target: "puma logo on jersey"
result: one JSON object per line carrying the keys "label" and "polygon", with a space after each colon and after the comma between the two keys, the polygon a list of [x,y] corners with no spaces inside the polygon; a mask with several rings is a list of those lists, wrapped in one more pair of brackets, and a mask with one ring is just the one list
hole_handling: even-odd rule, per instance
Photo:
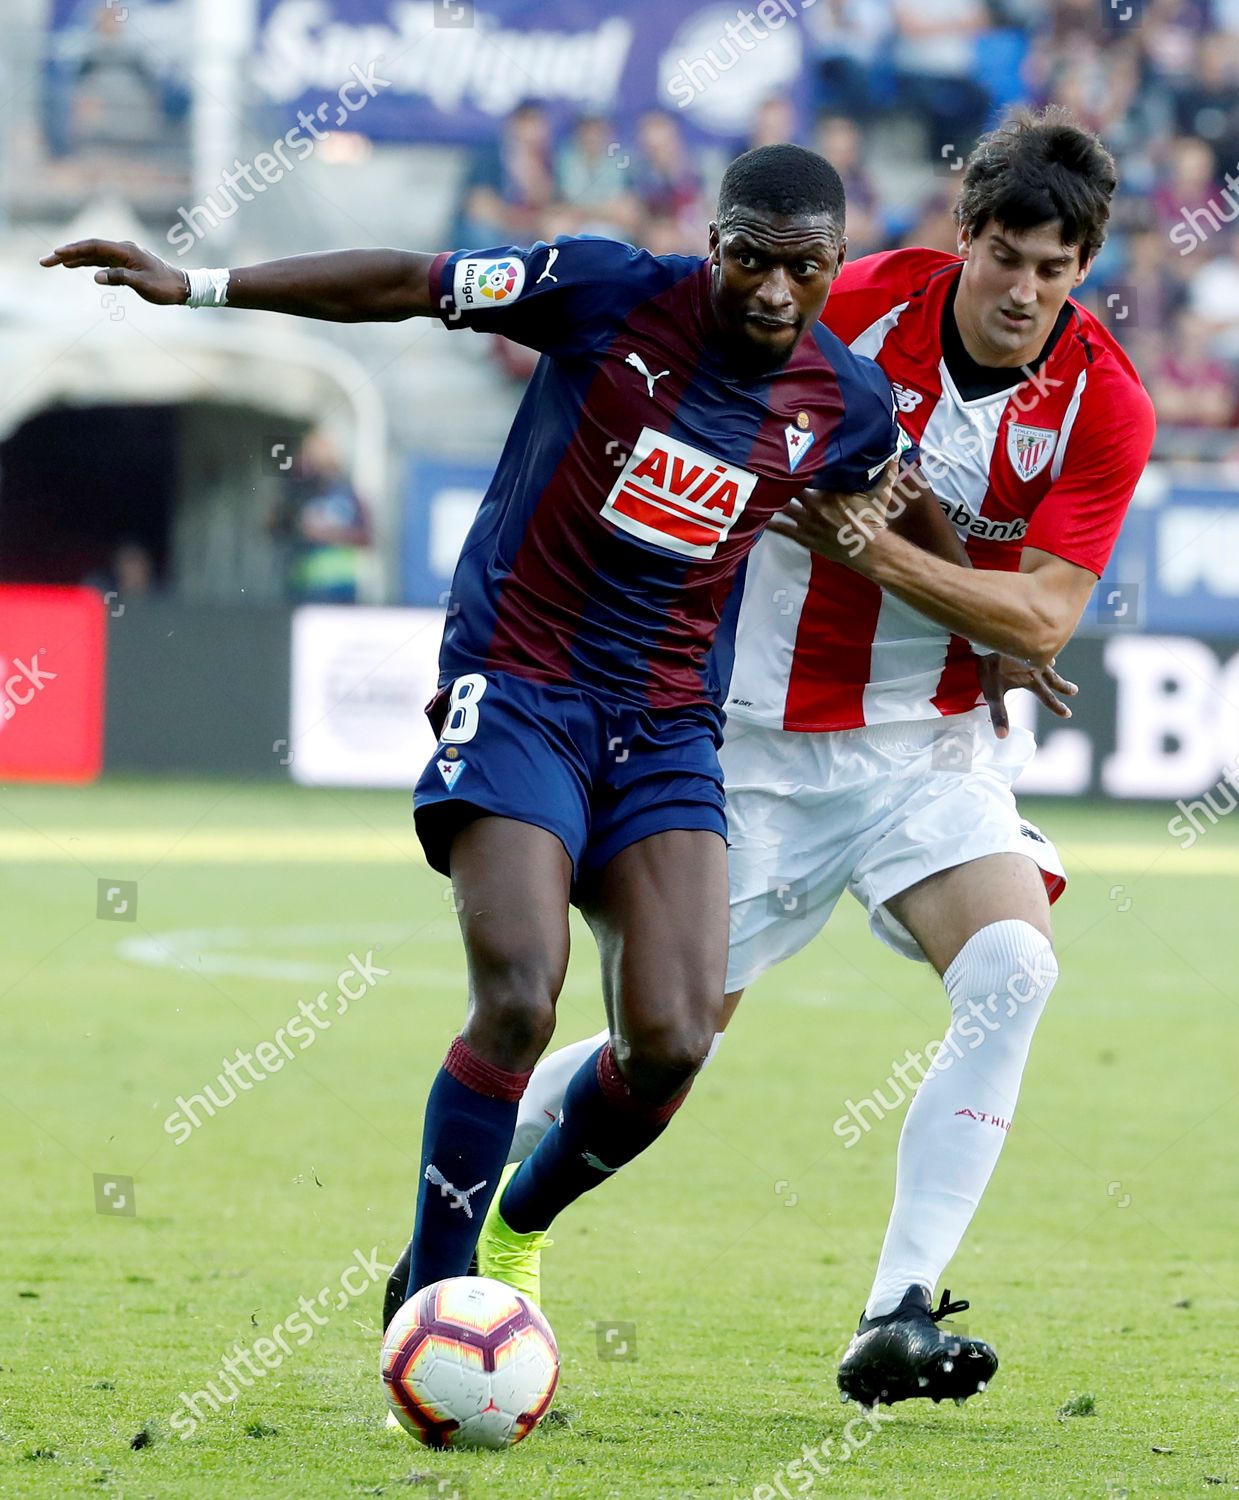
{"label": "puma logo on jersey", "polygon": [[757,482],[757,476],[679,440],[644,427],[632,453],[603,504],[601,514],[621,530],[679,555],[702,559],[712,558],[744,509]]}
{"label": "puma logo on jersey", "polygon": [[1001,521],[974,515],[963,502],[955,503],[939,498],[939,505],[948,519],[972,537],[994,541],[1011,541],[1023,539],[1027,531],[1028,525],[1026,518],[1019,517]]}
{"label": "puma logo on jersey", "polygon": [[640,355],[632,351],[626,357],[625,364],[632,367],[646,379],[648,396],[652,397],[654,393],[654,385],[656,381],[669,374],[669,369],[654,374],[650,372]]}
{"label": "puma logo on jersey", "polygon": [[896,383],[892,382],[892,388],[898,410],[905,413],[913,412],[922,402],[924,398],[922,393],[915,391]]}
{"label": "puma logo on jersey", "polygon": [[550,247],[545,265],[534,285],[540,284],[544,280],[549,280],[558,285],[558,278],[552,274],[552,268],[560,253],[559,247]]}

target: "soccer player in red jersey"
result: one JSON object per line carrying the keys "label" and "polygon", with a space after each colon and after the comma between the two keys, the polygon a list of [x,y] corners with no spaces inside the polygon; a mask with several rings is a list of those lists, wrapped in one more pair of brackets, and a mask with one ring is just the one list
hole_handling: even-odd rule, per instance
{"label": "soccer player in red jersey", "polygon": [[[1007,730],[1000,687],[1026,681],[1052,707],[1071,685],[1019,663],[1050,664],[1070,637],[1107,562],[1153,441],[1153,408],[1133,368],[1106,328],[1072,300],[1103,240],[1116,178],[1109,153],[1060,111],[1017,117],[982,141],[966,165],[958,207],[959,256],[912,249],[870,256],[842,268],[822,317],[854,351],[874,357],[892,380],[904,429],[919,447],[921,469],[966,551],[966,566],[928,555],[888,528],[856,521],[844,500],[807,495],[774,521],[748,561],[722,755],[728,802],[731,921],[727,1016],[748,984],[816,936],[846,889],[865,905],[878,938],[939,972],[951,1006],[951,1025],[908,1110],[899,1144],[894,1206],[863,1317],[838,1374],[842,1393],[864,1402],[968,1396],[990,1379],[998,1360],[989,1345],[940,1330],[932,1292],[973,1217],[1010,1127],[1033,1032],[1058,975],[1049,908],[1066,883],[1054,846],[1019,816],[1011,786],[1035,748],[1027,732]],[[517,1153],[546,1128],[574,1048],[540,1066],[518,1120]],[[834,1129],[849,1147],[871,1126],[842,1115]],[[989,681],[996,729],[977,700]],[[997,668],[985,650],[1014,659]]]}
{"label": "soccer player in red jersey", "polygon": [[440,657],[440,692],[429,712],[440,743],[417,783],[414,821],[431,865],[452,877],[468,966],[468,1015],[429,1092],[407,1292],[466,1271],[511,1144],[520,1099],[550,1035],[568,957],[568,904],[579,904],[599,941],[608,1014],[622,1048],[604,1038],[569,1079],[557,1129],[547,1134],[505,1196],[504,1217],[526,1246],[538,1243],[556,1212],[651,1144],[681,1103],[720,1023],[727,949],[726,825],[718,750],[742,565],[764,524],[807,487],[858,493],[880,484],[901,441],[888,378],[818,321],[844,254],[842,183],[824,159],[793,145],[747,152],[725,174],[708,257],[659,256],[591,237],[436,256],[385,250],[308,255],[244,268],[181,272],[136,246],[89,240],[57,249],[42,264],[100,267],[95,279],[158,303],[251,308],[347,322],[438,315],[447,327],[492,330],[540,351],[540,360],[459,561]]}

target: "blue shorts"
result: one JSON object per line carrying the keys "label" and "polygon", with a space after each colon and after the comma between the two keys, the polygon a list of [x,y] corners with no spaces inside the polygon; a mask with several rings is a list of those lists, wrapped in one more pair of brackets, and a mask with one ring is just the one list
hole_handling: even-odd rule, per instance
{"label": "blue shorts", "polygon": [[507,673],[465,674],[438,694],[426,711],[441,740],[414,789],[414,824],[431,867],[448,875],[451,844],[460,829],[479,815],[498,815],[544,828],[559,838],[572,861],[574,887],[589,883],[618,852],[652,834],[673,829],[706,829],[726,838],[725,802],[718,750],[722,740],[722,714],[710,704],[671,710],[645,710],[577,688],[545,684]]}

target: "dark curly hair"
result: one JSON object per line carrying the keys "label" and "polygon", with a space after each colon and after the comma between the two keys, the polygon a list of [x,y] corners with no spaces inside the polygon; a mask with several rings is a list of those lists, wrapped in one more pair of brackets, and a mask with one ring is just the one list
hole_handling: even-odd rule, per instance
{"label": "dark curly hair", "polygon": [[823,156],[794,144],[773,144],[752,149],[735,158],[726,169],[720,188],[717,215],[718,222],[723,228],[738,209],[751,209],[787,217],[826,213],[841,233],[845,223],[845,196],[843,184],[835,169]]}
{"label": "dark curly hair", "polygon": [[1013,230],[1025,230],[1056,220],[1060,222],[1064,245],[1078,246],[1081,266],[1089,264],[1104,242],[1112,198],[1118,185],[1114,159],[1096,135],[1077,126],[1068,111],[1055,105],[1034,113],[1023,109],[981,138],[966,164],[955,212],[956,223],[976,236],[991,220]]}

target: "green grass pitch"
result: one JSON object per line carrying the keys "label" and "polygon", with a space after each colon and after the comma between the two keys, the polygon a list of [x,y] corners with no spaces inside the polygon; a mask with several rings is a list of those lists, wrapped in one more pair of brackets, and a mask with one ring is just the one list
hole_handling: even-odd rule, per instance
{"label": "green grass pitch", "polygon": [[[560,1340],[564,1370],[553,1419],[507,1454],[430,1454],[386,1427],[377,1370],[380,1283],[353,1297],[338,1290],[356,1252],[394,1258],[410,1225],[424,1093],[462,1014],[462,965],[452,907],[416,853],[405,797],[235,785],[112,781],[91,789],[0,788],[0,986],[4,1040],[0,1322],[0,1494],[7,1496],[243,1497],[456,1496],[461,1500],[677,1500],[682,1497],[844,1496],[885,1500],[1204,1496],[1239,1491],[1239,1195],[1236,1191],[1239,816],[1182,853],[1165,829],[1169,809],[1031,808],[1066,856],[1073,884],[1056,911],[1062,980],[1038,1035],[1019,1113],[995,1181],[944,1283],[973,1304],[961,1322],[997,1345],[1003,1364],[991,1391],[962,1409],[904,1404],[851,1456],[791,1466],[806,1446],[838,1452],[851,1409],[837,1403],[834,1366],[862,1303],[886,1219],[901,1110],[846,1149],[831,1122],[886,1080],[893,1060],[941,1035],[947,1007],[930,974],[877,946],[850,902],[823,938],[753,989],[716,1061],[660,1146],[560,1221],[544,1268],[545,1310]],[[368,949],[389,972],[302,1051],[178,1141],[163,1127],[179,1096],[201,1092],[239,1048],[254,1050]],[[199,1391],[236,1347],[254,1348],[306,1298],[326,1310],[312,1330],[185,1439],[181,1394]],[[599,1027],[593,948],[581,928],[561,1009],[561,1040]]]}

